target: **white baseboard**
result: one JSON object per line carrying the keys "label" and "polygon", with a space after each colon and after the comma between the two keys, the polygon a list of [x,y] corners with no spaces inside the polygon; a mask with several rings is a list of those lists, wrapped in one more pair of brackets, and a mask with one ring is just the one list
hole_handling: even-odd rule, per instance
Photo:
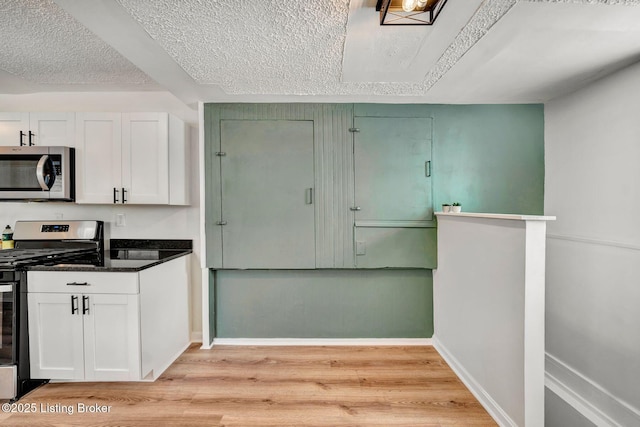
{"label": "white baseboard", "polygon": [[616,397],[598,384],[547,352],[545,363],[546,368],[545,377],[545,386],[556,394],[593,423],[600,427],[608,427],[612,426],[619,427],[636,425],[640,427],[640,408],[636,408]]}
{"label": "white baseboard", "polygon": [[191,343],[201,343],[203,342],[202,337],[202,332],[200,331],[192,331],[190,334],[190,339]]}
{"label": "white baseboard", "polygon": [[500,426],[504,426],[517,427],[517,425],[502,408],[472,376],[468,372],[438,339],[435,335],[432,340],[435,348],[455,373],[481,404]]}
{"label": "white baseboard", "polygon": [[336,339],[314,338],[215,338],[210,348],[217,345],[244,346],[431,346],[433,341],[429,338],[354,338]]}

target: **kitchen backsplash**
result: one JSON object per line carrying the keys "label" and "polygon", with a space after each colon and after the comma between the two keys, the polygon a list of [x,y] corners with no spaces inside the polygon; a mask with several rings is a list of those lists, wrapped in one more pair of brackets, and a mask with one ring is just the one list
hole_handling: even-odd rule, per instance
{"label": "kitchen backsplash", "polygon": [[[79,205],[71,203],[37,202],[28,203],[22,202],[0,202],[0,222],[3,226],[8,224],[13,227],[17,220],[82,220],[87,219],[104,221],[106,226],[105,238],[132,238],[197,239],[199,234],[199,208],[195,206],[178,207],[166,206],[129,206]],[[117,215],[124,215],[124,226],[116,226]]]}

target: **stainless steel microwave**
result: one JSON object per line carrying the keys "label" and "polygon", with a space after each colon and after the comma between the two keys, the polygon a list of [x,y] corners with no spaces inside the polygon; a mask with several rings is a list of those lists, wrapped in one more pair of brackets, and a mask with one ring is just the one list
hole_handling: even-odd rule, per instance
{"label": "stainless steel microwave", "polygon": [[0,147],[0,200],[28,200],[51,201],[73,201],[75,197],[75,148],[65,147],[17,146]]}

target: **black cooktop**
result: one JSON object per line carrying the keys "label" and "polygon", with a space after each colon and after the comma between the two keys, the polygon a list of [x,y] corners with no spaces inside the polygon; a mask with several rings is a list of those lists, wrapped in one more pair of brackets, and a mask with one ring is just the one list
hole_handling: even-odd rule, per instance
{"label": "black cooktop", "polygon": [[35,265],[43,265],[54,264],[67,261],[76,260],[85,256],[91,256],[96,253],[96,249],[81,247],[79,248],[42,248],[8,249],[0,250],[0,268],[11,269]]}

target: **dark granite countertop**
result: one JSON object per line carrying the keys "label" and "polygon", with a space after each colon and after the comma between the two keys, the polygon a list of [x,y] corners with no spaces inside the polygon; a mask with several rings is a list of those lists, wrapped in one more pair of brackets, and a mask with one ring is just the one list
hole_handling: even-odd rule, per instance
{"label": "dark granite countertop", "polygon": [[137,272],[192,253],[192,240],[130,239],[110,239],[110,250],[105,250],[104,262],[100,265],[84,264],[61,264],[45,266],[30,266],[27,270],[36,271],[83,271],[106,272]]}

